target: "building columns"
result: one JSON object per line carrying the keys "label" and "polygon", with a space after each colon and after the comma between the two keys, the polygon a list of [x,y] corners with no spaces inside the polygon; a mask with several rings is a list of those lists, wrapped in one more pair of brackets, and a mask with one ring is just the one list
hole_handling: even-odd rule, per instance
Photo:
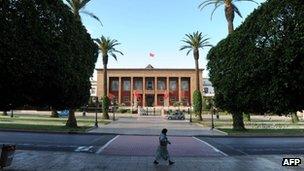
{"label": "building columns", "polygon": [[143,84],[142,97],[142,104],[143,102],[142,106],[145,107],[146,105],[146,99],[145,95],[146,91],[146,81],[144,76],[143,79]]}
{"label": "building columns", "polygon": [[157,77],[154,77],[154,106],[157,106]]}
{"label": "building columns", "polygon": [[118,103],[121,104],[121,91],[123,90],[122,86],[122,82],[121,84],[122,80],[120,76],[119,78],[119,85],[118,98]]}
{"label": "building columns", "polygon": [[167,95],[167,99],[165,99],[167,107],[168,106],[170,106],[170,90],[169,85],[170,87],[169,82],[170,77],[167,77],[166,80],[167,84],[166,87],[166,91],[168,92],[166,92],[168,96]]}
{"label": "building columns", "polygon": [[182,91],[181,86],[181,77],[178,77],[178,95],[179,97],[178,98],[180,103],[182,101],[181,94],[182,96],[181,89]]}
{"label": "building columns", "polygon": [[133,77],[130,77],[130,98],[131,102],[130,100],[131,104],[130,102],[132,108],[134,104],[134,100],[133,87]]}

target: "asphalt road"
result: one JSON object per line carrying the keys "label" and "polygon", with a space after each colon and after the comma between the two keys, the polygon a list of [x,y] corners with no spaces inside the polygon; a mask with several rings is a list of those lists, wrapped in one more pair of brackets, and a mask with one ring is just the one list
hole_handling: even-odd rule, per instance
{"label": "asphalt road", "polygon": [[208,143],[214,147],[230,156],[237,155],[260,155],[283,154],[289,154],[304,155],[304,137],[197,137],[200,139]]}
{"label": "asphalt road", "polygon": [[46,133],[42,133],[20,132],[0,132],[0,144],[15,144],[18,150],[25,150],[58,151],[65,151],[86,152],[93,153],[97,151],[109,141],[115,137],[115,135],[98,135],[76,134],[68,134]]}
{"label": "asphalt road", "polygon": [[[0,144],[16,144],[18,150],[55,151],[83,152],[88,153],[96,153],[106,144],[117,135],[100,135],[78,134],[67,134],[45,133],[17,132],[12,132],[0,131]],[[242,155],[254,155],[287,154],[295,154],[304,155],[304,137],[230,137],[196,137],[207,143],[226,154],[229,156]]]}

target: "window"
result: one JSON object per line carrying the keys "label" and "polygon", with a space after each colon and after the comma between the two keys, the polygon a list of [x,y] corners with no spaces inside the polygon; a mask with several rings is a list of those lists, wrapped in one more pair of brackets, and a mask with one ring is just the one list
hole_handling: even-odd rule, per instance
{"label": "window", "polygon": [[128,103],[129,101],[130,96],[129,98],[129,96],[125,96],[123,99],[124,103]]}
{"label": "window", "polygon": [[160,97],[159,101],[162,102],[164,102],[164,98],[162,97]]}
{"label": "window", "polygon": [[130,81],[128,80],[124,80],[123,83],[123,91],[130,91]]}
{"label": "window", "polygon": [[111,86],[111,90],[114,91],[118,91],[119,87],[119,81],[117,80],[113,80]]}
{"label": "window", "polygon": [[182,85],[181,89],[182,87],[182,91],[189,91],[189,82],[187,80],[183,80],[182,82],[181,80],[181,87]]}
{"label": "window", "polygon": [[176,98],[174,97],[170,97],[170,101],[173,103],[176,102]]}
{"label": "window", "polygon": [[158,88],[158,90],[165,90],[166,89],[165,85],[165,81],[163,80],[158,80],[157,84]]}
{"label": "window", "polygon": [[134,85],[134,89],[137,90],[142,90],[142,81],[140,80],[136,80]]}
{"label": "window", "polygon": [[172,80],[169,82],[170,86],[170,90],[172,91],[176,91],[177,87],[177,81],[176,80]]}
{"label": "window", "polygon": [[206,93],[208,93],[208,88],[204,88],[204,93],[208,94]]}
{"label": "window", "polygon": [[148,80],[147,83],[147,90],[153,90],[153,81],[152,80]]}

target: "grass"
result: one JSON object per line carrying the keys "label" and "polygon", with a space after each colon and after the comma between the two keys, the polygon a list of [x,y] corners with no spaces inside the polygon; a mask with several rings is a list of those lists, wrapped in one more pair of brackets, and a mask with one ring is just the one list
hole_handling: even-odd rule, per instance
{"label": "grass", "polygon": [[[40,131],[61,132],[87,132],[85,131],[93,126],[94,126],[95,120],[95,118],[91,116],[84,117],[82,116],[76,116],[77,120],[78,128],[70,128],[65,126],[67,119],[68,118],[51,118],[50,116],[46,115],[21,114],[15,114],[13,118],[9,116],[0,116],[0,129],[9,130],[17,130]],[[111,122],[107,120],[103,120],[99,119],[98,122],[100,124],[107,124]]]}
{"label": "grass", "polygon": [[295,135],[300,136],[304,136],[304,129],[248,129],[244,131],[238,131],[231,129],[225,129],[221,128],[223,129],[218,129],[225,132],[229,134],[228,135],[238,136],[242,135],[251,136],[249,135],[262,136],[286,136],[290,135],[294,136]]}
{"label": "grass", "polygon": [[[244,122],[246,130],[244,131],[236,131],[232,129],[232,120],[231,115],[220,115],[220,119],[218,119],[214,118],[214,122],[215,128],[225,132],[229,135],[234,135],[236,136],[241,135],[245,135],[268,136],[282,136],[289,135],[300,136],[304,136],[304,121],[301,117],[299,122],[297,123],[292,123],[290,117],[280,116],[259,116],[255,115],[251,117],[251,121],[250,122],[246,121]],[[203,119],[203,121],[199,121],[195,118],[193,121],[203,126],[203,127],[210,128],[211,126],[211,121],[210,117],[205,115]]]}

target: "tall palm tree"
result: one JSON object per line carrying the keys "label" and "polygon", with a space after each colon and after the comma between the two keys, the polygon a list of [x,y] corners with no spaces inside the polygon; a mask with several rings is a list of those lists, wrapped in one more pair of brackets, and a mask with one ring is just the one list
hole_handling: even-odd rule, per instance
{"label": "tall palm tree", "polygon": [[212,17],[217,8],[223,5],[225,5],[225,9],[224,7],[225,12],[225,16],[228,23],[228,32],[229,34],[233,32],[234,31],[233,20],[234,22],[235,13],[237,13],[242,19],[242,16],[239,10],[233,2],[244,1],[248,1],[253,2],[257,4],[258,4],[256,1],[252,0],[206,0],[198,6],[201,10],[205,8],[205,7],[210,5],[214,5],[214,8],[211,14],[211,20],[212,18]]}
{"label": "tall palm tree", "polygon": [[206,47],[212,47],[211,43],[210,45],[209,42],[209,38],[205,38],[205,36],[203,36],[201,32],[198,31],[191,34],[190,33],[185,35],[186,37],[182,40],[185,44],[179,49],[182,50],[188,50],[187,53],[188,56],[190,52],[193,51],[193,56],[195,61],[196,79],[196,90],[198,90],[200,91],[199,70],[199,49],[202,49]]}
{"label": "tall palm tree", "polygon": [[[99,53],[101,53],[102,54],[103,64],[104,69],[103,70],[104,79],[103,77],[104,89],[103,88],[104,96],[106,99],[108,95],[107,92],[107,71],[108,59],[109,55],[113,57],[116,61],[117,59],[117,53],[123,55],[123,53],[115,48],[117,46],[121,44],[117,41],[117,40],[104,37],[103,35],[100,39],[94,39],[94,40],[97,44],[99,48]],[[109,119],[109,116],[106,110],[103,113],[103,118],[108,119]]]}
{"label": "tall palm tree", "polygon": [[66,0],[68,4],[71,11],[78,20],[81,21],[80,13],[86,14],[87,15],[95,19],[102,25],[102,23],[98,17],[92,13],[84,10],[85,6],[92,0]]}

